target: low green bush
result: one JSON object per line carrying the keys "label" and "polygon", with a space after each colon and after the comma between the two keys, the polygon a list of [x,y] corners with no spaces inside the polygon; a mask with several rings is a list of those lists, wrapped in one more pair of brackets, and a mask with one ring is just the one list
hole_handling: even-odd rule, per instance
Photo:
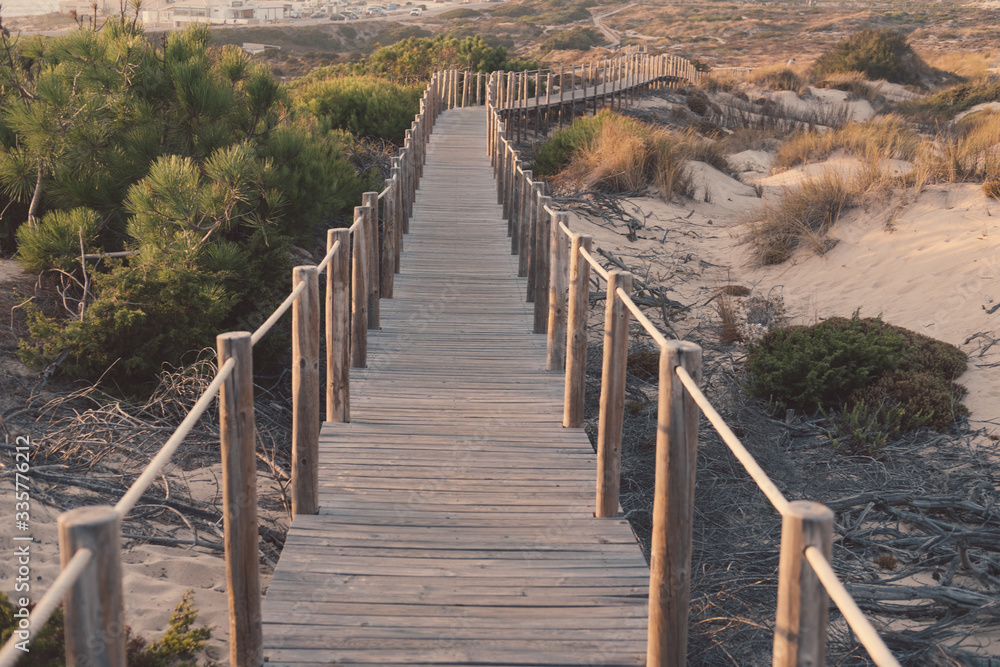
{"label": "low green bush", "polygon": [[941,431],[969,412],[960,402],[966,391],[953,381],[967,368],[966,355],[954,346],[906,329],[885,323],[879,318],[861,318],[857,312],[851,318],[835,317],[812,326],[795,326],[772,330],[757,342],[749,346],[746,366],[750,377],[745,389],[749,394],[767,400],[776,410],[793,409],[808,412],[822,411],[830,421],[832,439],[848,450],[854,452],[874,450],[899,433],[926,426]]}
{"label": "low green bush", "polygon": [[386,139],[401,144],[419,108],[419,100],[423,91],[423,85],[400,85],[372,76],[335,78],[310,84],[299,92],[299,100],[321,123],[322,130],[337,129],[347,131],[357,136]]}
{"label": "low green bush", "polygon": [[605,37],[598,31],[592,28],[577,26],[569,29],[553,32],[541,42],[541,51],[546,52],[557,50],[577,50],[584,51],[604,43]]}
{"label": "low green bush", "polygon": [[772,401],[779,410],[788,408],[811,412],[821,408],[835,408],[848,401],[854,391],[867,387],[884,374],[896,368],[902,353],[904,341],[902,336],[883,328],[881,319],[862,319],[856,315],[851,318],[835,317],[813,326],[799,325],[772,330],[748,348],[747,367],[751,377],[747,387],[749,394]]}
{"label": "low green bush", "polygon": [[579,21],[590,20],[592,15],[585,9],[581,7],[567,7],[556,9],[542,13],[534,17],[524,17],[519,20],[540,25],[563,25]]}
{"label": "low green bush", "polygon": [[468,8],[458,8],[441,13],[437,18],[447,20],[473,18],[482,15],[479,11]]}
{"label": "low green bush", "polygon": [[815,62],[813,69],[816,77],[826,77],[833,74],[844,73],[861,72],[870,80],[884,79],[892,83],[905,84],[920,84],[923,76],[932,70],[914,53],[905,36],[889,28],[881,29],[865,29],[854,34],[837,45],[833,51],[823,55]]}

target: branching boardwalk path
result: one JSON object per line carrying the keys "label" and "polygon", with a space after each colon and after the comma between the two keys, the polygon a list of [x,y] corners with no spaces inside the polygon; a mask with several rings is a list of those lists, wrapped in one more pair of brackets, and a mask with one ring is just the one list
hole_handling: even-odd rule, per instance
{"label": "branching boardwalk path", "polygon": [[296,517],[263,606],[265,653],[271,665],[631,665],[644,664],[649,571],[626,521],[593,518],[595,476],[593,448],[583,430],[561,428],[563,374],[545,371],[545,338],[531,333],[532,318],[498,204],[485,144],[486,111],[481,107],[445,111],[433,134],[393,299],[381,301],[381,330],[370,332],[368,369],[351,371],[351,424],[325,424],[321,436],[321,514]]}

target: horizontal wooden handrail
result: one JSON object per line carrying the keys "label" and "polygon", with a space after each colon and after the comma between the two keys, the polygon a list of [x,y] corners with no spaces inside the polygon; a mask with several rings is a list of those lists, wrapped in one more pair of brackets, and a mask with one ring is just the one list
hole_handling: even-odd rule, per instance
{"label": "horizontal wooden handrail", "polygon": [[594,258],[592,254],[585,249],[581,248],[579,253],[602,278],[607,282],[609,276],[609,272],[603,268],[603,266]]}
{"label": "horizontal wooden handrail", "polygon": [[669,341],[648,318],[625,291],[618,288],[615,293],[636,318],[647,332],[656,342],[662,350],[669,342]]}
{"label": "horizontal wooden handrail", "polygon": [[743,466],[754,481],[779,513],[783,515],[788,513],[789,507],[789,502],[732,431],[685,369],[678,367],[675,371],[682,383],[706,417],[719,433],[723,440]]}
{"label": "horizontal wooden handrail", "polygon": [[306,287],[304,283],[299,283],[261,326],[252,334],[251,338],[252,344],[256,345],[281,317],[290,309],[293,304],[299,297]]}

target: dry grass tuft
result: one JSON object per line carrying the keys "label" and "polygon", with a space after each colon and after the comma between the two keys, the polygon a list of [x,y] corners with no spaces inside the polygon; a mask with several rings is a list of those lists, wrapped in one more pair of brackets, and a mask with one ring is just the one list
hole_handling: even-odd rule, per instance
{"label": "dry grass tuft", "polygon": [[739,342],[743,340],[740,326],[734,306],[730,298],[727,295],[723,294],[717,298],[715,303],[717,312],[721,321],[721,326],[719,332],[719,339],[722,344],[729,344]]}
{"label": "dry grass tuft", "polygon": [[693,185],[686,161],[691,160],[703,161],[720,170],[729,170],[729,165],[718,144],[699,136],[697,131],[675,132],[654,128],[632,119],[609,113],[594,117],[600,121],[589,133],[578,133],[575,149],[565,151],[570,155],[568,163],[555,180],[571,188],[612,192],[641,192],[650,184],[656,185],[664,199],[668,200],[673,196],[692,197]]}
{"label": "dry grass tuft", "polygon": [[913,159],[917,154],[921,140],[917,132],[901,117],[894,115],[886,115],[861,123],[851,123],[841,128],[823,133],[812,131],[799,132],[779,148],[776,160],[776,169],[787,169],[795,166],[828,158],[835,150],[843,150],[865,159]]}
{"label": "dry grass tuft", "polygon": [[805,93],[808,89],[807,81],[789,66],[774,66],[754,69],[747,76],[747,81],[755,86],[774,91],[793,91],[800,95]]}
{"label": "dry grass tuft", "polygon": [[788,259],[801,242],[807,242],[817,254],[824,254],[831,246],[824,237],[826,233],[836,222],[844,211],[854,205],[856,193],[851,182],[838,173],[828,172],[821,177],[805,181],[797,188],[786,189],[779,201],[767,204],[751,214],[747,220],[749,231],[744,240],[750,247],[750,261],[756,265],[770,265],[782,263]]}
{"label": "dry grass tuft", "polygon": [[990,181],[984,182],[982,188],[985,195],[991,198],[1000,199],[1000,180],[992,180]]}
{"label": "dry grass tuft", "polygon": [[595,189],[614,192],[636,192],[646,187],[651,153],[644,128],[639,128],[629,122],[604,122],[593,141],[588,142],[578,150],[565,172],[565,177],[581,184],[584,189]]}
{"label": "dry grass tuft", "polygon": [[993,66],[1000,60],[1000,54],[993,51],[948,51],[921,53],[922,58],[930,67],[965,78],[973,78],[988,74]]}

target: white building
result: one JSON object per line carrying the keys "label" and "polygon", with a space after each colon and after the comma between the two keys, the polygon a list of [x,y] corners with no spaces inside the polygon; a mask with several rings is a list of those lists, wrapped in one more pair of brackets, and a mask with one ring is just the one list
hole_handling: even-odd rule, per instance
{"label": "white building", "polygon": [[181,28],[194,23],[207,23],[221,25],[254,25],[281,20],[288,17],[292,3],[274,2],[256,2],[249,0],[154,0],[144,3],[139,17],[144,24],[150,27],[172,27]]}

